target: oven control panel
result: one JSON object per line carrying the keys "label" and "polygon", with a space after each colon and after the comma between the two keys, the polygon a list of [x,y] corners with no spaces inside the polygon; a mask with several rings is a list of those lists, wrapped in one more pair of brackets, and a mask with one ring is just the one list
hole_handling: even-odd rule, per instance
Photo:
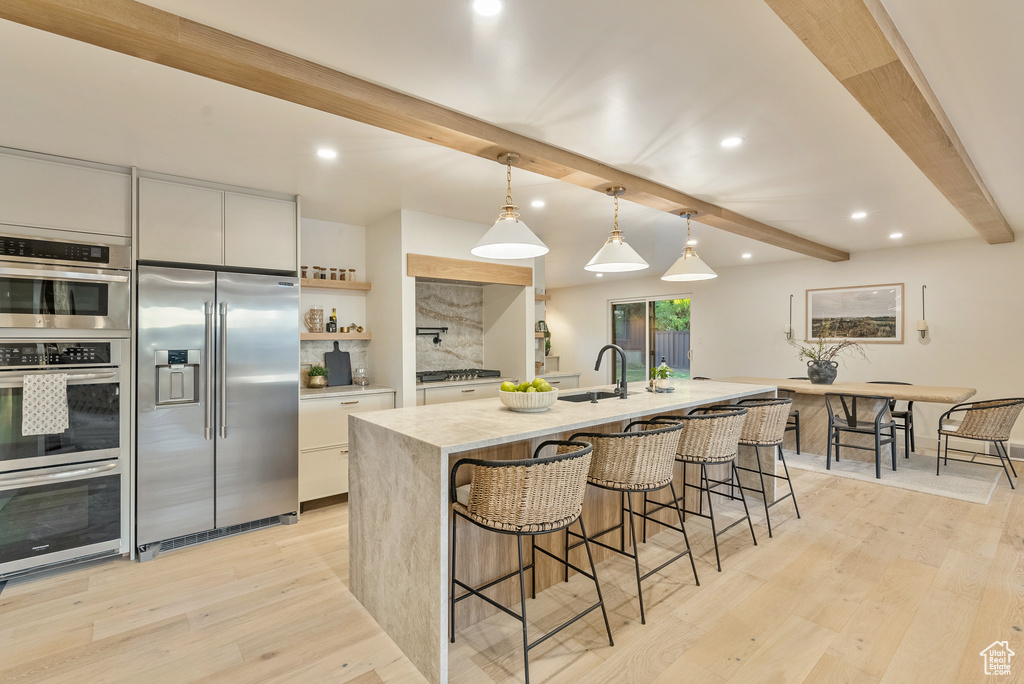
{"label": "oven control panel", "polygon": [[80,342],[8,342],[0,343],[0,367],[39,366],[66,366],[108,364],[111,362],[111,344],[107,342],[96,342],[82,341]]}
{"label": "oven control panel", "polygon": [[0,255],[81,262],[86,263],[107,264],[110,260],[110,247],[101,245],[36,239],[0,235]]}

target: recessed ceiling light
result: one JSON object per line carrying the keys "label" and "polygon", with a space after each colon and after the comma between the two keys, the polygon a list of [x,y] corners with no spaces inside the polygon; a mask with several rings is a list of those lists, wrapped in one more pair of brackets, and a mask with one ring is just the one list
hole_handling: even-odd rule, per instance
{"label": "recessed ceiling light", "polygon": [[736,147],[742,144],[744,138],[738,137],[729,137],[721,141],[721,146],[727,148]]}
{"label": "recessed ceiling light", "polygon": [[689,240],[688,240],[686,244],[689,246],[694,246],[698,244],[696,239],[691,239]]}
{"label": "recessed ceiling light", "polygon": [[599,277],[603,277],[604,274],[602,273],[595,273],[596,277],[601,278]]}
{"label": "recessed ceiling light", "polygon": [[889,235],[890,240],[891,239],[899,239],[903,237],[903,234],[899,232],[894,232]]}
{"label": "recessed ceiling light", "polygon": [[473,0],[472,6],[475,12],[483,16],[493,16],[501,12],[503,5],[501,0]]}
{"label": "recessed ceiling light", "polygon": [[317,151],[317,156],[324,159],[335,159],[338,155],[337,151],[329,148],[319,148]]}
{"label": "recessed ceiling light", "polygon": [[851,214],[852,219],[858,220],[866,218],[868,212],[862,211],[857,211]]}
{"label": "recessed ceiling light", "polygon": [[531,206],[535,208],[541,208],[545,206],[545,201],[543,200],[537,199],[539,200],[534,200],[531,202]]}
{"label": "recessed ceiling light", "polygon": [[752,254],[750,253],[746,253],[742,254],[742,256],[743,259],[750,259],[752,256]]}

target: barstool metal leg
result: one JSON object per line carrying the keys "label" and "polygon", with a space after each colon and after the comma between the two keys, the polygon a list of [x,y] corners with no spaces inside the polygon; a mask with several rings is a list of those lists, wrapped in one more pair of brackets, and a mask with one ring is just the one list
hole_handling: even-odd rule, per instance
{"label": "barstool metal leg", "polygon": [[639,563],[638,556],[638,549],[636,540],[633,511],[631,501],[631,495],[627,492],[625,496],[629,509],[629,522],[630,532],[633,549],[633,556],[635,568],[641,617],[641,624],[646,624]]}
{"label": "barstool metal leg", "polygon": [[457,516],[454,512],[452,515],[452,555],[450,575],[450,594],[449,598],[450,608],[449,620],[450,624],[450,639],[451,643],[455,643],[455,597],[454,593],[455,589],[456,546],[456,528]]}
{"label": "barstool metal leg", "polygon": [[529,684],[529,648],[527,628],[526,605],[522,541],[522,534],[516,534],[518,549],[519,571],[519,579],[521,598],[521,613],[523,637],[524,664],[525,676],[525,683]]}
{"label": "barstool metal leg", "polygon": [[[742,487],[739,487],[740,497],[745,513],[752,539],[755,546],[757,545],[757,542],[745,497]],[[732,462],[732,473],[738,485],[739,481],[739,477],[737,467],[736,467],[735,458]],[[716,545],[716,551],[717,549],[717,543]]]}
{"label": "barstool metal leg", "polygon": [[773,534],[770,520],[769,505],[767,501],[767,496],[763,471],[760,460],[759,453],[759,447],[754,445],[759,477],[760,481],[763,505],[765,510],[767,527],[769,532],[769,537],[773,539]]}
{"label": "barstool metal leg", "polygon": [[701,492],[700,501],[703,502],[703,495],[706,491],[708,500],[709,516],[712,529],[712,533],[716,559],[717,570],[721,573],[721,567],[719,550],[717,540],[717,531],[711,498],[710,482],[707,476],[706,464],[701,462]]}
{"label": "barstool metal leg", "polygon": [[[689,558],[696,586],[700,586],[700,584],[695,565],[694,556],[692,549],[689,542],[683,518],[682,509],[685,505],[684,501],[681,506],[676,496],[674,488],[674,484],[670,482],[669,485],[672,499],[677,502],[675,506],[680,524],[680,530],[682,531],[686,548],[689,553]],[[685,489],[684,494],[685,497]]]}
{"label": "barstool metal leg", "polygon": [[600,604],[609,639],[609,645],[614,647],[614,644],[610,628],[610,624],[602,594],[598,579],[596,570],[581,514],[578,520],[591,569],[591,574],[593,575]]}
{"label": "barstool metal leg", "polygon": [[778,446],[779,452],[779,457],[783,464],[787,482],[788,483],[797,518],[800,519],[800,514],[794,490],[785,460],[783,450],[781,445]]}

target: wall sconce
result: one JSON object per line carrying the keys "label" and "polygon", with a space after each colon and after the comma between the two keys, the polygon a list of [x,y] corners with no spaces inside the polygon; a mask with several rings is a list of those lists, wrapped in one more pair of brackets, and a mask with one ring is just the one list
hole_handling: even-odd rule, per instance
{"label": "wall sconce", "polygon": [[791,294],[789,304],[789,324],[786,333],[786,340],[793,340],[793,328],[792,324],[793,306],[793,299],[795,295]]}
{"label": "wall sconce", "polygon": [[441,345],[441,339],[440,334],[448,334],[448,327],[416,327],[416,336],[433,336],[432,342],[436,345]]}
{"label": "wall sconce", "polygon": [[926,285],[922,285],[922,319],[917,321],[916,327],[917,331],[921,333],[921,338],[924,339],[927,335],[929,328],[925,315],[925,293]]}

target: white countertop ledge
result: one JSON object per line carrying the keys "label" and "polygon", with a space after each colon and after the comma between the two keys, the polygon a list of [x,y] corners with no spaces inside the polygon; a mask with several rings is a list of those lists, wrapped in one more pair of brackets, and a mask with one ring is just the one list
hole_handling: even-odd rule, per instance
{"label": "white countertop ledge", "polygon": [[[674,393],[649,393],[644,383],[638,382],[630,384],[627,399],[612,398],[600,400],[597,404],[586,402],[577,403],[558,400],[548,411],[541,413],[521,413],[511,411],[496,398],[403,408],[350,416],[350,421],[365,422],[440,449],[443,454],[481,448],[541,437],[549,437],[556,433],[579,430],[606,423],[690,408],[704,404],[729,401],[776,390],[774,386],[707,381],[673,380]],[[589,390],[612,390],[613,385],[565,391],[564,395],[583,393]]]}

